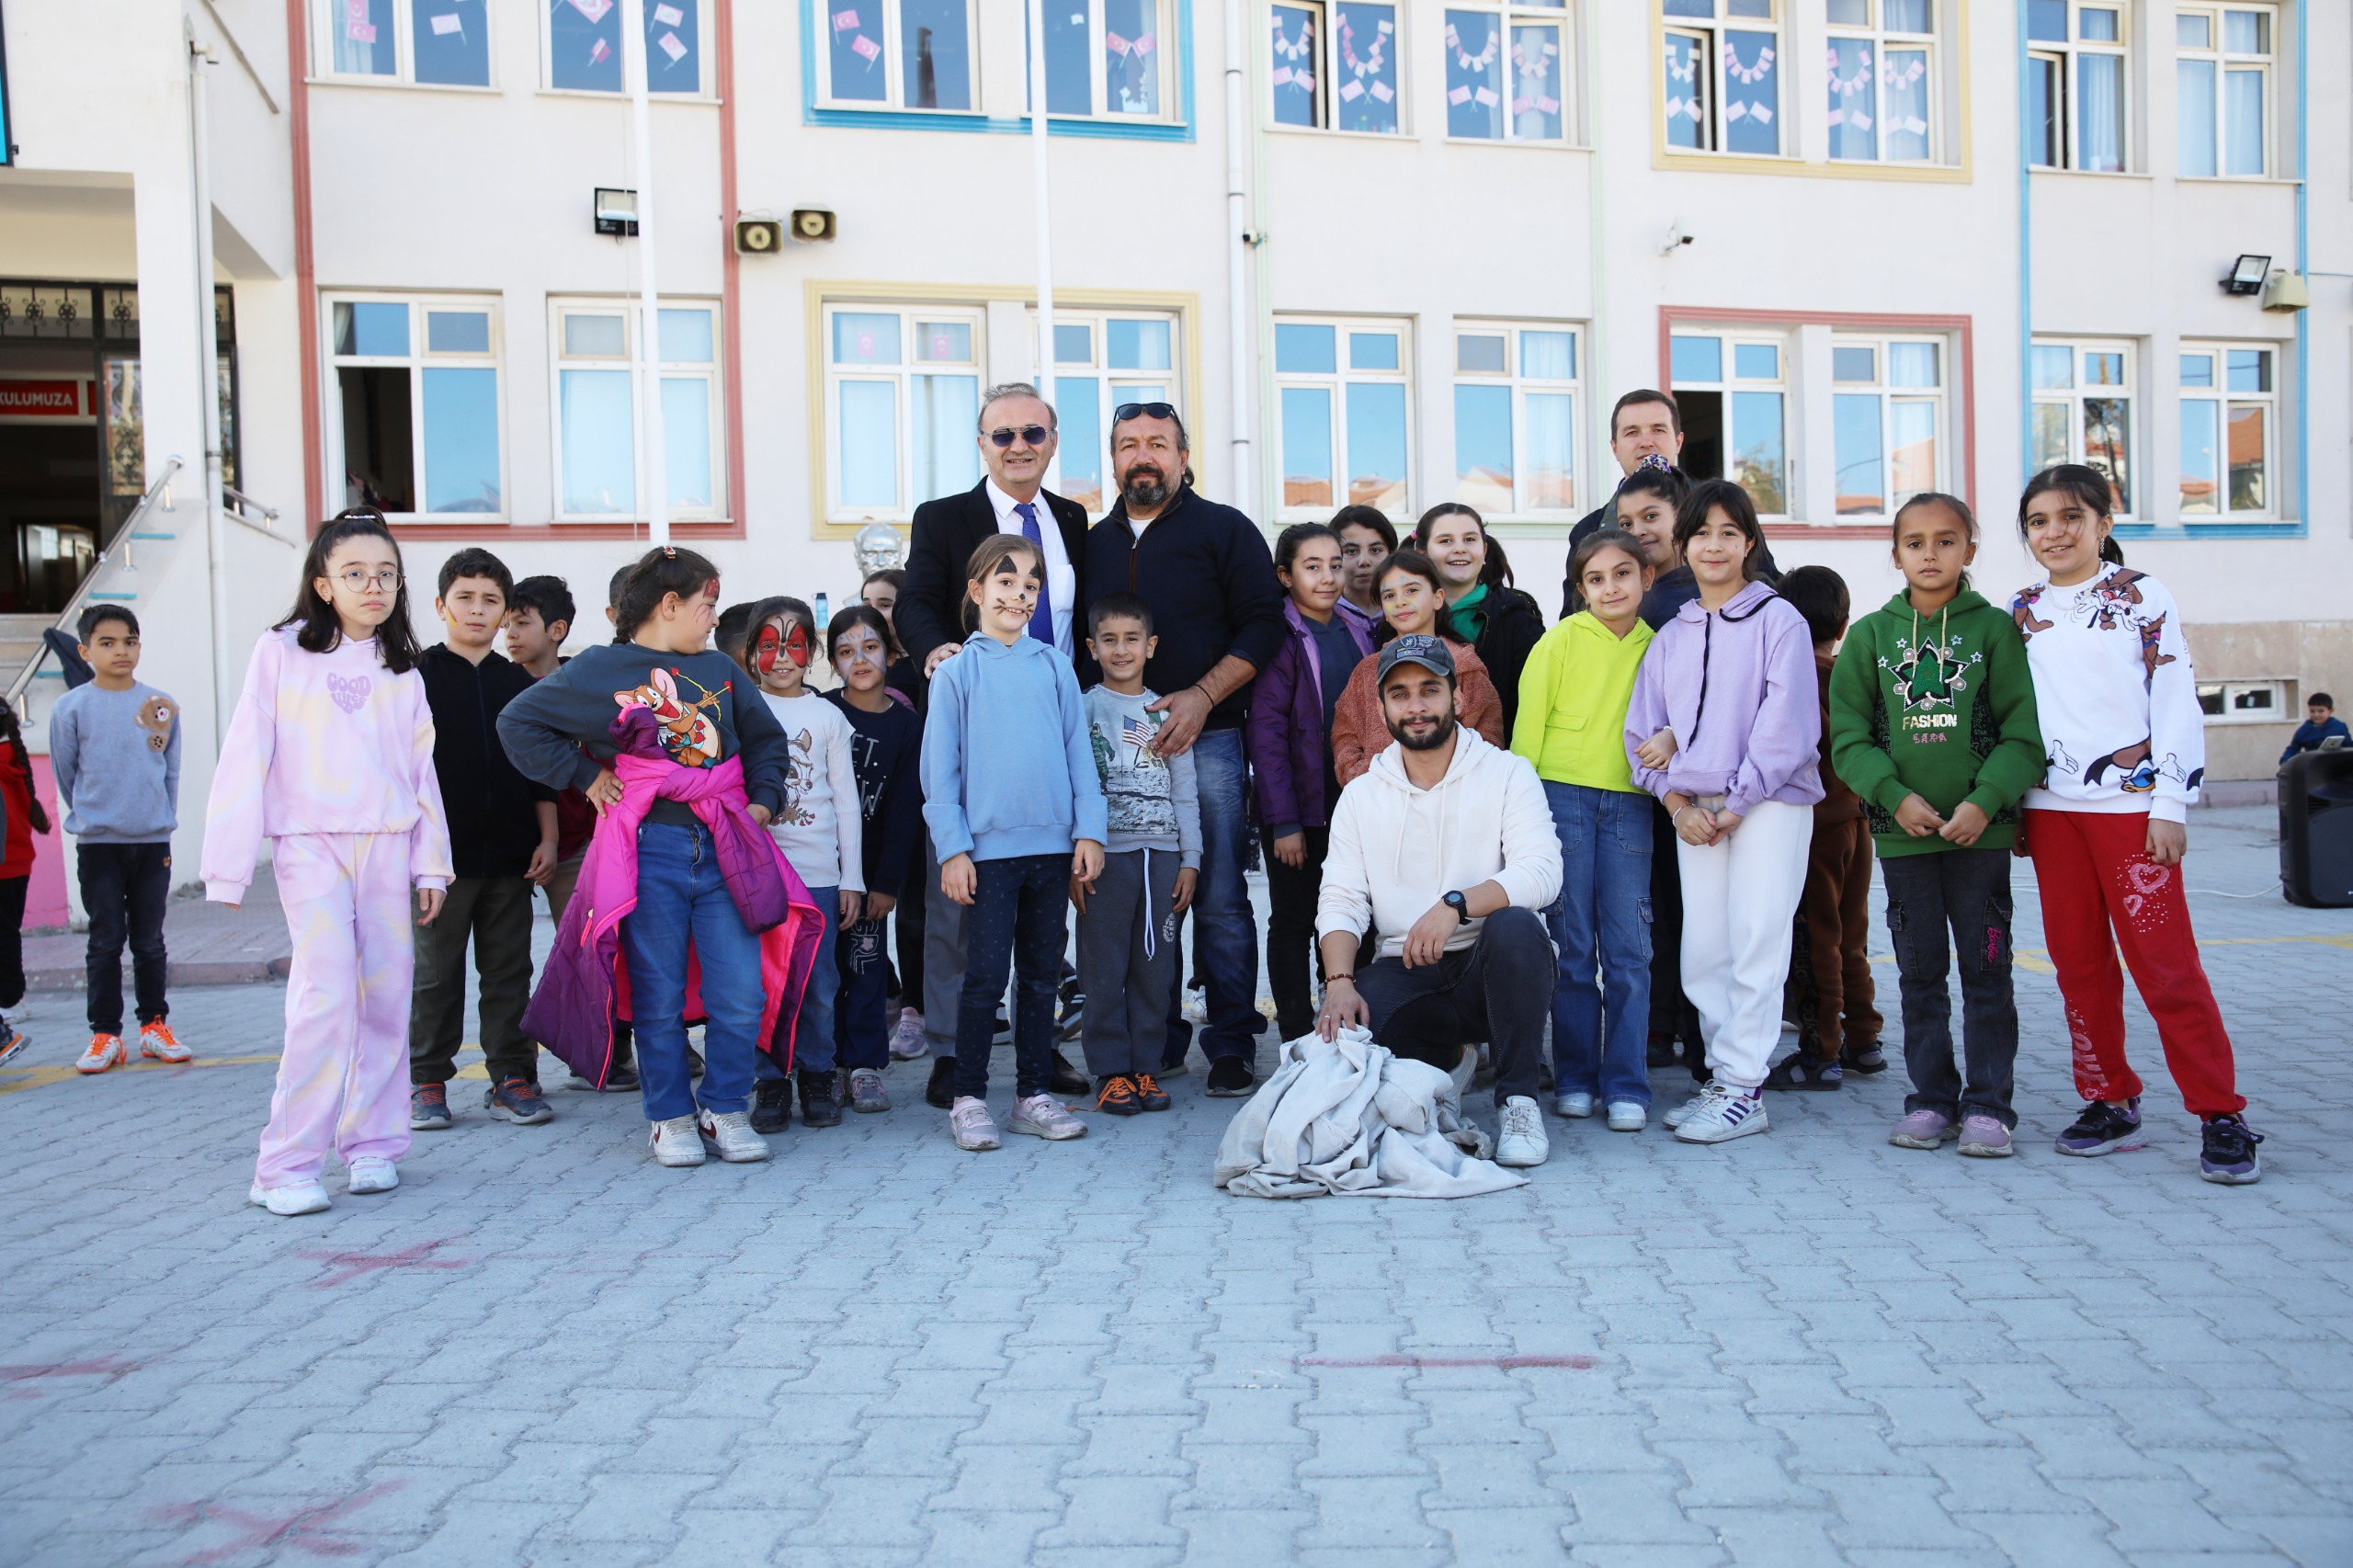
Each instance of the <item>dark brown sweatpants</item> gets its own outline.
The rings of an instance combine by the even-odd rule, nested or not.
[[[1859,812],[1835,820],[1816,812],[1801,909],[1823,1059],[1838,1061],[1846,1040],[1867,1045],[1878,1040],[1884,1023],[1875,1006],[1875,991],[1866,951],[1873,852],[1866,821]]]

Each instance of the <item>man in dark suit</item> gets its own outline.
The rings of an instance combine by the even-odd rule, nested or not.
[[[1021,534],[1040,546],[1046,575],[1030,633],[1071,657],[1082,639],[1080,572],[1087,524],[1084,507],[1042,489],[1057,444],[1056,415],[1033,385],[1016,381],[989,389],[980,412],[977,444],[988,474],[972,491],[925,502],[915,510],[905,584],[894,609],[894,628],[910,658],[919,663],[926,678],[964,645],[967,563],[981,542],[999,532]],[[923,1018],[935,1062],[926,1093],[927,1103],[945,1109],[951,1102],[958,998],[963,983],[963,906],[947,898],[941,888],[937,857],[926,858]],[[1057,1094],[1086,1095],[1093,1084],[1057,1051],[1051,1087]]]
[[[1609,451],[1623,474],[1631,475],[1645,456],[1655,453],[1678,465],[1685,440],[1678,406],[1670,393],[1654,389],[1639,389],[1622,395],[1613,406]],[[1616,520],[1614,491],[1573,527],[1568,546],[1570,558],[1589,535]],[[1584,608],[1584,597],[1574,582],[1564,575],[1562,619]],[[1768,547],[1761,546],[1758,565],[1768,581],[1777,581],[1779,574]]]

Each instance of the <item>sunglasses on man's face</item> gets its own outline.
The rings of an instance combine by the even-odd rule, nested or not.
[[[1175,405],[1163,402],[1128,403],[1118,405],[1113,412],[1113,420],[1115,424],[1141,417],[1173,420],[1178,416]]]
[[[1045,426],[1029,425],[1019,427],[1000,427],[990,432],[989,439],[998,449],[1009,449],[1017,437],[1031,448],[1042,447],[1050,433]]]

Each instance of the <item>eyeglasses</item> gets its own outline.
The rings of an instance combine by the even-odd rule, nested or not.
[[[1179,416],[1175,405],[1163,402],[1130,403],[1118,405],[1113,412],[1113,424],[1122,423],[1139,417],[1175,420]]]
[[[347,590],[357,593],[369,591],[372,588],[398,588],[403,579],[403,574],[397,567],[372,572],[358,567],[350,567],[336,574],[338,579]]]
[[[989,438],[995,446],[1000,449],[1008,449],[1017,437],[1030,447],[1042,447],[1051,433],[1045,426],[1029,425],[1019,427],[1000,427],[990,432]]]

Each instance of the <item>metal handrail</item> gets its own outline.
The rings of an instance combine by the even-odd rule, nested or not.
[[[301,542],[278,533],[271,526],[281,515],[278,509],[265,506],[233,487],[223,484],[224,509],[229,517],[251,529],[285,545],[299,548]],[[259,522],[254,520],[248,512],[258,512],[263,520]]]
[[[142,496],[116,534],[127,557],[131,534],[166,492],[172,480],[183,466],[181,458],[167,456],[161,474]],[[101,551],[93,565],[51,624],[51,629],[71,629],[109,561],[111,551]],[[23,696],[50,651],[45,642],[13,679],[6,697],[12,709],[20,707]]]

